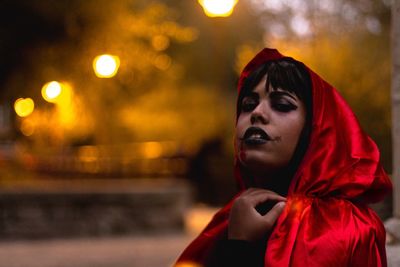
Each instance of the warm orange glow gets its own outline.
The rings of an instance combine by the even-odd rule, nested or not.
[[[181,262],[177,263],[174,267],[202,267],[202,265],[198,264],[198,263],[186,261],[187,262]]]
[[[158,158],[162,155],[163,149],[161,143],[157,142],[147,142],[143,144],[143,151],[142,149],[145,158]]]
[[[42,92],[42,97],[48,102],[55,103],[60,95],[62,91],[62,84],[56,81],[53,81],[46,83],[42,88],[41,94]]]
[[[85,162],[94,162],[98,160],[99,156],[99,151],[97,147],[93,146],[83,146],[79,148],[78,153],[78,157],[80,161]]]
[[[33,112],[34,108],[34,101],[30,98],[20,98],[16,100],[14,104],[14,108],[17,115],[21,117],[26,117],[30,115]]]
[[[168,69],[171,65],[172,61],[170,57],[168,55],[162,54],[163,55],[159,55],[154,59],[154,63],[153,64],[159,69],[164,71]]]
[[[63,82],[52,81],[47,83],[42,87],[42,97],[48,102],[57,104],[58,106],[62,105],[64,106],[69,105],[72,95],[72,90],[71,86],[67,83]]]
[[[158,51],[162,51],[168,48],[170,44],[170,41],[168,37],[164,35],[156,35],[152,37],[152,45],[154,49]]]
[[[35,130],[35,127],[32,121],[28,119],[25,119],[21,124],[20,129],[22,134],[26,136],[30,136],[34,134]]]
[[[203,205],[198,205],[193,207],[188,211],[186,212],[184,216],[185,226],[185,230],[186,230],[188,234],[195,236],[199,234],[206,226],[211,220],[212,218],[218,210],[218,208],[214,208]]]
[[[93,62],[93,68],[97,77],[102,78],[110,78],[115,76],[118,71],[120,63],[120,60],[118,56],[111,55],[107,54],[104,54],[96,57]]]
[[[207,16],[212,17],[227,17],[231,15],[236,4],[237,4],[238,0],[198,0],[204,11]]]

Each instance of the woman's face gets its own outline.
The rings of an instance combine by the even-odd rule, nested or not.
[[[273,90],[271,86],[266,90],[265,86],[267,74],[249,94],[245,95],[241,103],[241,108],[236,127],[237,148],[238,158],[241,164],[247,169],[254,174],[266,174],[275,172],[287,166],[292,157],[298,142],[301,133],[305,123],[306,114],[306,110],[303,102],[293,93],[280,89]]]

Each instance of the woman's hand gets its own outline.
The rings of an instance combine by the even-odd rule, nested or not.
[[[255,241],[262,238],[264,235],[272,229],[277,219],[283,210],[285,205],[286,198],[283,197],[274,192],[268,190],[257,188],[250,188],[242,193],[234,202],[230,212],[228,228],[228,239],[233,239],[251,241]],[[267,202],[266,201],[277,202],[265,215],[261,215],[256,209],[257,205]]]

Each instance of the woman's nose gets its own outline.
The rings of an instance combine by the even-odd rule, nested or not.
[[[260,102],[252,112],[251,115],[251,123],[253,124],[257,123],[266,124],[269,122],[269,114],[267,104],[265,103]]]

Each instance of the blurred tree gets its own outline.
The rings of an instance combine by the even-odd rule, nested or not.
[[[17,44],[13,51],[10,47],[2,47],[2,52],[14,51],[15,55],[10,57],[9,61],[19,65],[4,72],[3,83],[6,90],[3,94],[11,102],[19,96],[31,95],[34,99],[37,107],[32,116],[22,119],[19,124],[32,127],[29,138],[36,142],[62,146],[77,143],[83,144],[87,142],[104,143],[122,143],[134,140],[174,139],[189,135],[198,140],[208,133],[204,127],[194,135],[188,127],[183,127],[181,123],[199,115],[198,110],[189,108],[197,98],[204,106],[211,99],[216,98],[214,93],[204,94],[202,88],[189,88],[188,92],[178,96],[178,81],[181,77],[184,67],[172,58],[168,51],[174,46],[196,40],[197,33],[195,29],[178,25],[176,21],[177,13],[163,4],[155,2],[121,0],[123,1],[29,1],[6,1],[6,7],[13,15],[26,13],[28,18],[7,32],[10,36],[10,43]],[[40,95],[40,90],[43,84],[52,80],[69,82],[72,92],[69,104],[57,105],[44,102]],[[118,75],[111,79],[100,79],[95,76],[91,67],[93,57],[103,53],[117,54],[121,59],[121,66]],[[215,115],[210,122],[210,130],[214,128],[220,117]],[[13,31],[21,32],[25,39],[19,42]],[[29,32],[42,32],[39,36],[32,37]],[[50,28],[49,32],[41,31],[42,26]],[[25,55],[19,60],[15,60],[21,52]],[[150,125],[155,131],[149,131]],[[149,93],[148,98],[142,96]],[[174,136],[173,131],[180,134]],[[15,17],[8,15],[11,20]],[[159,130],[153,128],[158,125]],[[13,25],[12,21],[6,23]]]
[[[5,24],[2,28],[11,44],[0,48],[6,54],[10,54],[9,61],[16,65],[2,72],[4,94],[10,103],[18,97],[32,96],[36,105],[34,115],[17,121],[18,127],[29,128],[29,139],[42,145],[46,143],[61,146],[72,144],[100,143],[105,144],[164,139],[183,140],[193,143],[200,143],[216,136],[229,139],[230,146],[233,121],[236,76],[233,67],[236,46],[250,40],[261,40],[261,29],[253,18],[248,4],[241,4],[229,19],[211,19],[205,16],[197,2],[180,1],[150,2],[141,0],[97,1],[4,1],[3,15]],[[47,82],[52,80],[68,83],[72,91],[70,104],[61,106],[44,102],[40,95],[40,88]],[[95,76],[91,67],[93,58],[103,52],[120,56],[121,65],[117,75],[110,79],[100,79]],[[247,24],[251,30],[237,35],[238,26]],[[22,14],[26,18],[16,22],[15,18]],[[70,117],[65,124],[66,114]]]
[[[236,76],[233,65],[237,46],[250,42],[260,43],[262,35],[262,29],[254,18],[249,2],[240,1],[232,17],[222,19],[206,17],[197,1],[150,1],[141,0],[95,1],[65,0],[61,1],[41,0],[27,1],[2,1],[0,30],[4,33],[4,45],[0,45],[0,51],[6,60],[0,76],[0,83],[3,90],[2,97],[9,106],[19,97],[32,97],[35,102],[35,111],[29,117],[16,119],[16,128],[22,140],[27,141],[36,152],[50,155],[56,151],[63,151],[72,145],[103,145],[111,147],[117,145],[124,150],[124,144],[132,142],[173,140],[190,148],[190,153],[195,154],[210,142],[222,142],[223,153],[228,156],[208,167],[223,183],[232,179],[232,135],[234,124],[234,116]],[[119,56],[121,65],[116,76],[109,79],[100,79],[95,76],[92,67],[92,61],[97,55],[105,53]],[[50,103],[43,100],[40,92],[43,85],[50,81],[60,81],[69,88],[69,98],[64,102]],[[250,30],[242,31],[237,30],[244,25]]]

